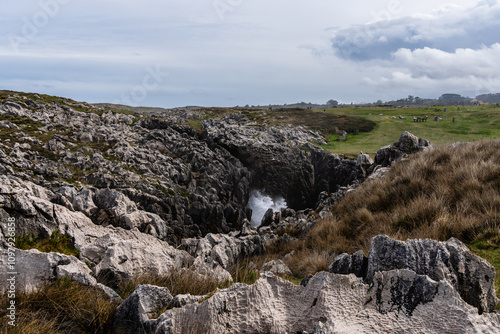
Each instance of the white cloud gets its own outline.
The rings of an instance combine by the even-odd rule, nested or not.
[[[408,49],[400,49],[393,54],[394,58],[394,65],[405,68],[410,72],[413,77],[428,77],[432,79],[437,79],[460,78],[472,76],[482,78],[496,77],[500,76],[500,66],[498,66],[498,59],[500,59],[500,44],[496,43],[489,47],[483,46],[480,50],[466,49],[457,49],[453,52],[448,52],[437,49],[429,48],[417,49],[412,51]]]
[[[338,56],[345,59],[363,61],[373,59],[389,59],[392,53],[402,48],[415,49],[429,47],[451,52],[458,48],[468,48],[477,49],[484,45],[488,46],[498,42],[498,32],[500,28],[500,4],[497,0],[479,1],[473,6],[447,5],[424,15],[420,14],[404,17],[398,17],[386,16],[384,20],[378,20],[367,24],[338,29],[334,33],[332,40],[332,45]]]
[[[484,46],[479,50],[467,49],[458,49],[453,52],[449,52],[427,47],[415,50],[401,49],[393,53],[391,60],[383,61],[373,61],[366,66],[375,69],[373,74],[362,79],[362,83],[375,88],[379,93],[390,91],[393,97],[402,96],[406,94],[419,95],[423,97],[436,97],[442,93],[449,92],[459,93],[468,96],[475,96],[479,94],[500,92],[500,68],[497,63],[500,56],[500,44],[496,43],[489,47]]]

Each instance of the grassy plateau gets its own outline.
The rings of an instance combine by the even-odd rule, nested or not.
[[[481,106],[458,106],[421,108],[343,107],[326,109],[326,114],[344,115],[371,121],[376,124],[372,131],[349,134],[347,141],[336,141],[337,133],[330,133],[327,137],[328,144],[323,147],[333,153],[343,154],[349,157],[355,157],[362,151],[373,156],[379,148],[397,141],[402,132],[408,131],[419,137],[424,138],[437,145],[442,144],[450,144],[456,142],[470,142],[485,139],[500,138],[500,107],[495,105],[483,105]],[[414,122],[412,117],[422,117],[428,115],[427,122]],[[441,117],[441,121],[434,121],[434,117]],[[323,113],[323,110],[314,110],[319,113]],[[399,115],[405,118],[400,120]],[[389,118],[396,117],[396,119]]]

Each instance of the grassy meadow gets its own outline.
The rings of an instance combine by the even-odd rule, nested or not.
[[[357,134],[348,134],[348,141],[336,141],[337,134],[332,134],[327,137],[328,144],[322,146],[333,153],[343,154],[349,157],[356,157],[362,151],[374,156],[379,148],[397,141],[402,132],[408,131],[419,137],[429,140],[435,145],[448,144],[456,142],[471,142],[483,139],[491,139],[500,138],[500,107],[496,105],[484,105],[480,106],[423,107],[413,108],[354,107],[326,108],[326,114],[345,115],[372,121],[377,124],[371,132],[361,132]],[[430,118],[425,122],[414,122],[412,117],[421,117],[426,115]],[[443,120],[436,122],[433,117],[440,116]],[[323,113],[323,109],[314,111]],[[406,119],[399,119],[400,114]],[[398,119],[390,119],[391,115]]]

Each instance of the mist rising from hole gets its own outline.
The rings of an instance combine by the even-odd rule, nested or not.
[[[287,204],[284,198],[280,196],[273,198],[269,196],[258,190],[251,190],[249,201],[247,206],[252,209],[252,213],[251,222],[252,226],[257,227],[261,224],[262,219],[266,211],[270,208],[274,211],[279,211],[283,208],[287,208]]]

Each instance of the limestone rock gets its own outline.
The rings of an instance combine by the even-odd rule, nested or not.
[[[69,195],[75,210],[83,212],[86,216],[91,217],[95,215],[98,210],[98,208],[95,204],[93,200],[94,192],[90,189],[85,187],[76,193],[72,193]]]
[[[359,251],[352,255],[352,256],[346,253],[339,255],[335,258],[333,262],[326,270],[328,272],[340,274],[354,274],[358,277],[365,278],[368,264],[368,258],[364,255],[362,251]]]
[[[86,285],[96,286],[97,282],[91,275],[91,270],[82,262],[75,257],[57,253],[43,253],[35,249],[29,250],[25,250],[13,249],[15,253],[15,270],[2,270],[0,277],[1,280],[6,282],[7,272],[17,271],[16,280],[18,289],[22,291],[35,291],[49,281],[53,281],[58,278],[62,278],[67,277]],[[3,243],[0,252],[0,263],[3,268],[7,268],[7,245]]]
[[[400,137],[399,141],[391,145],[385,146],[378,150],[374,160],[375,165],[373,166],[378,165],[385,167],[389,166],[395,161],[407,156],[409,154],[430,149],[434,146],[431,143],[425,139],[419,138],[405,130]]]
[[[143,332],[150,333],[151,329],[146,326],[147,322],[153,314],[160,311],[168,305],[169,305],[173,298],[168,289],[164,287],[159,287],[151,285],[139,285],[136,289],[117,309],[115,315],[113,332],[121,334],[134,334]]]
[[[118,191],[109,189],[102,189],[97,191],[95,195],[95,203],[99,209],[105,210],[108,214],[109,213],[112,219],[119,220],[123,216],[131,213],[137,210],[136,204],[133,202],[126,196],[122,193]]]
[[[178,308],[183,307],[187,305],[197,303],[201,301],[207,297],[205,296],[195,296],[188,294],[181,294],[175,296],[170,303],[169,307],[172,308]]]
[[[498,302],[495,292],[494,282],[495,272],[493,267],[485,260],[471,253],[465,245],[456,239],[452,238],[444,243],[428,239],[422,240],[409,240],[405,242],[394,240],[384,235],[380,235],[373,238],[368,259],[366,281],[371,282],[377,272],[395,269],[407,269],[415,271],[418,275],[426,275],[435,281],[446,280],[455,288],[466,302],[478,308],[479,312],[493,312]]]
[[[144,328],[151,328],[151,333],[177,333],[186,332],[219,333],[307,333],[315,332],[362,333],[392,332],[407,333],[496,333],[500,325],[500,315],[494,313],[479,315],[476,309],[464,302],[446,280],[437,282],[408,270],[395,270],[376,274],[373,285],[367,285],[353,275],[341,275],[322,272],[312,276],[306,286],[297,286],[269,273],[264,275],[253,285],[237,284],[227,289],[220,290],[207,300],[200,304],[196,303],[179,308],[168,310],[155,320],[147,320],[144,324]]]
[[[259,269],[260,272],[271,272],[276,275],[287,275],[292,276],[293,274],[292,273],[286,264],[281,260],[273,260],[263,264]]]

